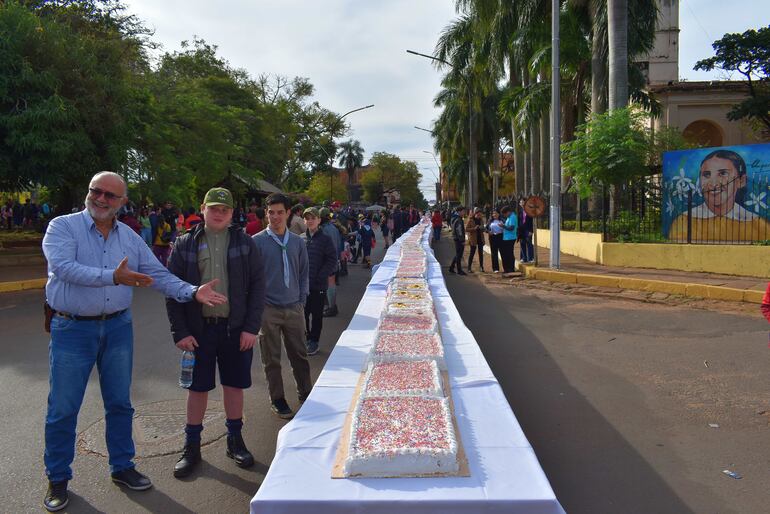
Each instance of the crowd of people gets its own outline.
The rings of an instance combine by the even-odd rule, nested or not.
[[[484,260],[484,247],[488,244],[490,249],[492,273],[500,273],[502,264],[502,273],[511,273],[515,271],[515,243],[519,244],[519,260],[523,263],[534,263],[533,228],[533,219],[524,210],[524,199],[517,206],[504,205],[499,208],[492,208],[488,205],[483,209],[476,206],[467,216],[465,206],[459,206],[451,210],[434,210],[431,219],[434,240],[440,239],[443,225],[448,225],[455,246],[455,254],[448,268],[449,273],[464,275],[473,272],[474,257],[478,256],[478,270],[485,273]],[[463,271],[465,246],[469,247],[466,270]]]
[[[312,390],[309,357],[319,352],[324,317],[337,315],[336,290],[350,263],[360,262],[369,269],[378,228],[386,246],[420,220],[421,214],[415,207],[358,211],[335,202],[317,207],[294,206],[284,194],[270,194],[262,206],[254,204],[241,216],[229,190],[222,188],[209,189],[199,208],[178,212],[170,201],[155,208],[130,206],[126,182],[117,173],[101,172],[91,178],[83,209],[49,220],[42,245],[49,271],[46,287],[46,326],[51,335],[48,404],[45,425],[44,463],[49,483],[43,504],[51,512],[66,508],[74,456],[76,423],[90,373],[97,366],[104,404],[111,481],[137,491],[153,487],[150,479],[135,469],[132,430],[133,409],[130,398],[133,343],[131,308],[133,288],[150,287],[164,294],[172,338],[177,348],[194,356],[188,390],[184,448],[172,472],[177,478],[192,475],[201,461],[200,445],[209,392],[215,388],[217,368],[225,406],[227,436],[226,455],[242,468],[255,463],[242,437],[244,390],[251,386],[252,355],[257,345],[267,382],[270,408],[279,418],[290,419],[295,415],[285,392],[281,369],[281,352],[285,349],[292,370],[299,404],[305,401]]]
[[[26,199],[23,204],[17,199],[15,200],[9,199],[0,205],[0,230],[40,230],[43,224],[50,219],[52,212],[51,207],[46,201],[39,205],[33,199]]]

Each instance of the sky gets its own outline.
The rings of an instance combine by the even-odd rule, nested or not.
[[[352,130],[350,137],[360,141],[367,159],[376,151],[392,152],[403,159],[416,161],[422,175],[421,188],[428,201],[434,198],[438,169],[432,153],[433,149],[431,135],[414,127],[429,128],[440,112],[433,107],[433,99],[440,88],[440,74],[427,59],[407,54],[406,48],[431,55],[441,30],[457,16],[453,0],[230,0],[220,2],[193,0],[127,0],[128,12],[136,15],[156,31],[153,39],[170,52],[180,50],[180,42],[197,36],[218,47],[220,56],[228,60],[233,67],[245,69],[254,77],[263,74],[307,77],[315,87],[314,98],[323,106],[341,114],[372,103],[375,107],[351,114],[346,119]],[[728,16],[725,12],[726,0],[680,0],[680,79],[705,80],[725,78],[717,72],[709,73],[691,71],[695,61],[712,55],[711,43],[727,32],[741,32],[770,22],[770,3],[766,0],[730,0]]]

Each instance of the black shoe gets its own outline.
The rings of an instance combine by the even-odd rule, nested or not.
[[[338,309],[336,305],[335,306],[327,308],[323,313],[323,317],[334,317],[338,315]]]
[[[284,419],[289,419],[293,418],[294,414],[292,410],[289,406],[285,399],[281,398],[271,402],[271,409],[277,414],[279,418]]]
[[[449,273],[454,274],[455,274],[455,272],[453,268],[449,268],[448,271]]]
[[[242,468],[247,468],[254,465],[254,459],[252,455],[246,447],[241,434],[239,433],[235,435],[227,435],[227,446],[226,455],[235,461],[236,465]]]
[[[49,482],[48,490],[44,499],[44,506],[47,511],[54,512],[64,509],[68,504],[68,493],[67,491],[68,481],[55,482]]]
[[[141,491],[149,489],[152,487],[152,483],[148,477],[139,472],[133,467],[111,474],[111,480],[115,483],[124,485],[130,489],[137,491]]]
[[[307,351],[307,355],[312,356],[318,354],[319,350],[319,345],[318,341],[308,340],[306,344]]]
[[[195,470],[202,459],[200,451],[200,441],[192,443],[187,443],[184,448],[182,455],[174,467],[174,477],[179,478],[187,477]]]
[[[461,270],[461,272],[460,270],[457,274],[462,276],[466,276],[468,274],[466,273]]]

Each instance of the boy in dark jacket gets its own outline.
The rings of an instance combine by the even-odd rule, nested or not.
[[[320,228],[320,216],[317,209],[311,207],[304,210],[303,215],[307,229],[305,234],[308,256],[309,278],[309,292],[304,309],[307,335],[307,354],[311,356],[318,353],[320,337],[323,325],[323,310],[328,284],[328,277],[333,274],[336,267],[337,258],[333,241]]]
[[[186,440],[184,451],[174,469],[174,476],[180,478],[192,473],[201,460],[200,439],[209,391],[215,388],[215,367],[219,368],[227,420],[227,455],[240,467],[251,467],[254,461],[241,436],[243,405],[243,390],[251,386],[250,371],[254,346],[260,327],[265,298],[265,280],[263,266],[253,240],[235,225],[231,225],[233,214],[233,200],[229,190],[215,187],[207,193],[201,209],[205,221],[177,239],[168,262],[169,271],[192,284],[199,284],[218,278],[218,292],[227,295],[228,303],[221,305],[180,304],[169,298],[166,303],[173,339],[179,349],[196,352],[192,384],[188,390]]]

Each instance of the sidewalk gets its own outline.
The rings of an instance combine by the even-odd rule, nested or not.
[[[587,261],[571,255],[560,254],[560,270],[552,270],[549,266],[549,249],[538,247],[538,267],[531,264],[521,265],[523,275],[528,278],[557,282],[665,293],[697,298],[755,303],[760,304],[768,283],[768,278],[724,275],[708,273],[606,266]]]
[[[44,261],[39,263],[15,265],[0,264],[0,293],[10,292],[31,289],[39,289],[44,287],[47,279],[47,268]]]

